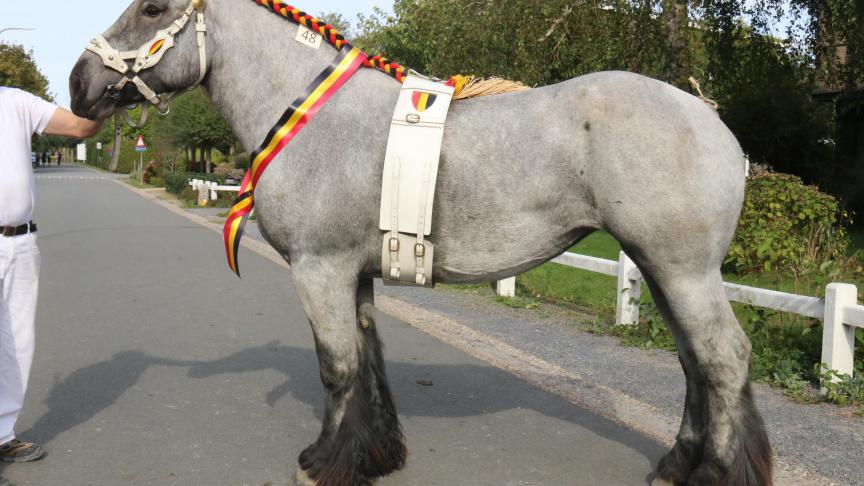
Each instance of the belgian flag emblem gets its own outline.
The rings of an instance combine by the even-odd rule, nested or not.
[[[437,95],[425,92],[415,91],[412,96],[413,105],[417,111],[421,113],[425,111],[431,107],[435,102],[437,98]]]
[[[166,41],[163,39],[156,41],[151,47],[149,51],[148,56],[152,56],[157,53],[161,50],[165,43],[165,42]]]

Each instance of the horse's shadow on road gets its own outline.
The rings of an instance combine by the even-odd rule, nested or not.
[[[311,406],[320,419],[322,413],[323,389],[318,379],[317,358],[313,350],[282,345],[278,341],[252,347],[222,358],[210,361],[185,361],[154,357],[138,351],[127,351],[116,354],[109,360],[79,369],[55,383],[45,402],[49,410],[21,436],[47,444],[59,434],[88,421],[113,404],[128,390],[136,385],[150,367],[186,368],[188,378],[200,380],[222,375],[251,373],[268,370],[276,370],[285,376],[285,381],[271,390],[263,391],[250,388],[249,393],[263,393],[262,397],[269,406],[277,406],[286,395]],[[387,364],[393,390],[400,414],[405,417],[466,417],[481,416],[514,409],[526,409],[583,427],[602,437],[625,445],[643,455],[654,465],[666,450],[655,442],[598,416],[561,398],[545,392],[494,367],[471,365],[430,364],[392,361]]]

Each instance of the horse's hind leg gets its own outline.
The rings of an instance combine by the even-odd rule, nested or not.
[[[733,486],[767,486],[771,484],[772,454],[762,419],[753,402],[748,376],[751,346],[733,313],[726,297],[719,268],[697,258],[690,261],[646,255],[634,249],[630,251],[641,267],[657,304],[666,319],[675,338],[687,381],[687,394],[684,417],[675,447],[658,465],[658,478],[677,485],[698,486],[728,485]]]
[[[403,437],[385,373],[382,349],[375,327],[372,279],[364,279],[358,284],[355,276],[345,274],[344,265],[319,260],[314,262],[298,261],[292,266],[295,285],[311,322],[319,360],[321,377],[325,390],[325,408],[321,434],[316,442],[300,454],[297,482],[304,485],[331,486],[353,486],[367,484],[373,479],[390,473],[404,466],[406,455]]]

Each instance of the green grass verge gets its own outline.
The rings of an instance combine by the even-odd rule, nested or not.
[[[547,263],[522,275],[517,280],[518,290],[520,294],[558,303],[570,304],[589,309],[607,318],[614,315],[616,303],[617,281],[612,277],[553,263]],[[597,232],[586,238],[570,250],[572,252],[617,261],[621,248],[617,241],[609,233]]]
[[[140,189],[143,188],[150,188],[154,187],[146,184],[142,184],[138,178],[126,178],[128,179],[124,179],[124,182],[132,186]]]

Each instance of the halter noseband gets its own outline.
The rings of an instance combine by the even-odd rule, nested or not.
[[[174,37],[186,27],[194,12],[196,19],[197,42],[199,53],[199,78],[190,89],[200,84],[206,75],[207,67],[205,34],[207,30],[204,15],[207,0],[192,0],[188,8],[168,27],[157,32],[153,38],[134,51],[120,51],[112,47],[102,35],[92,39],[86,49],[100,56],[104,65],[124,75],[118,84],[108,85],[106,89],[109,97],[116,100],[126,85],[131,82],[145,99],[156,108],[161,115],[167,115],[170,110],[169,102],[178,92],[165,93],[161,97],[138,76],[139,72],[154,67],[160,62],[167,51],[174,46]],[[123,113],[126,120],[132,127],[140,127],[146,122],[147,107],[142,105],[142,119],[137,123],[133,122],[127,113]],[[127,60],[134,60],[131,67],[127,64]]]

